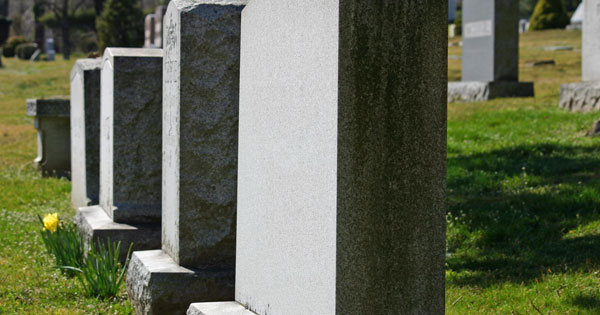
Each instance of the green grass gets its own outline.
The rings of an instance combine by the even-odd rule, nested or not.
[[[523,34],[521,44],[521,80],[536,82],[536,98],[503,99],[482,103],[456,103],[448,105],[448,243],[446,299],[447,314],[600,314],[600,139],[584,137],[585,133],[599,117],[600,113],[569,113],[558,108],[559,85],[563,83],[580,81],[581,54],[580,32],[547,31]],[[55,211],[72,216],[69,201],[70,183],[64,180],[42,179],[32,166],[36,143],[32,120],[25,116],[25,98],[68,94],[68,75],[72,62],[35,63],[4,59],[5,68],[0,70],[0,231],[0,313],[62,314],[67,313],[131,313],[131,308],[123,293],[114,301],[101,301],[84,297],[76,279],[68,279],[52,268],[52,260],[45,252],[38,233],[39,225],[35,214]],[[451,80],[460,80],[460,61],[449,60],[449,76]],[[557,65],[532,68],[523,67],[527,61],[554,59]],[[573,51],[546,52],[543,46],[568,45],[576,47]],[[451,47],[448,53],[460,56],[460,47]]]
[[[52,212],[58,212],[64,217],[71,218],[75,212],[70,206],[70,181],[42,178],[32,165],[33,159],[36,155],[36,132],[33,126],[33,120],[25,115],[25,99],[58,95],[69,95],[69,74],[74,60],[66,62],[59,58],[54,62],[41,62],[35,63],[3,58],[4,67],[0,71],[0,314],[131,314],[132,310],[123,288],[115,300],[100,300],[86,297],[76,278],[69,279],[54,267],[54,261],[46,252],[39,232],[41,228],[37,215]]]
[[[535,81],[536,98],[503,99],[482,103],[449,103],[448,142],[448,170],[446,308],[449,314],[600,314],[600,139],[585,137],[585,133],[599,117],[600,113],[569,113],[558,108],[559,86],[563,83],[581,81],[581,32],[547,31],[524,34],[521,39],[520,81]],[[449,60],[449,80],[460,80],[460,61]],[[527,61],[554,59],[557,65],[531,68],[523,67]],[[574,51],[546,52],[543,46],[573,45]],[[449,54],[460,55],[460,47],[450,47]]]

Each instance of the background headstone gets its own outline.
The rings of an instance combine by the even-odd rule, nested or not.
[[[46,42],[46,50],[47,60],[50,61],[54,61],[55,59],[55,53],[56,53],[54,49],[54,40],[53,38],[49,38]]]
[[[164,16],[167,10],[167,6],[157,6],[155,12],[154,17],[155,15],[155,30],[154,34],[153,43],[154,47],[161,48],[163,47],[163,22]]]
[[[121,255],[123,259],[130,244],[134,243],[134,250],[156,249],[160,247],[161,196],[162,100],[162,49],[124,48],[107,48],[104,53],[101,74],[100,147],[100,183],[99,206],[84,207],[79,209],[75,220],[86,239],[86,246],[96,239],[109,239],[114,242],[122,241]]]
[[[236,297],[239,314],[249,313],[245,308],[259,314],[444,314],[446,133],[447,35],[447,3],[440,1],[329,1],[253,0],[243,10],[241,48],[237,234],[236,243]],[[199,311],[203,314],[224,314],[232,304],[218,304],[192,305],[190,312]]]
[[[145,35],[144,48],[150,48],[154,47],[155,31],[155,15],[153,14],[147,14],[145,18]]]
[[[237,157],[241,10],[247,1],[198,1],[172,0],[164,19],[165,33],[163,91],[163,164],[162,219],[162,250],[134,252],[128,273],[127,286],[130,299],[138,314],[184,313],[193,301],[230,300],[234,298],[236,208],[237,192]]]
[[[70,177],[71,162],[70,149],[70,103],[69,99],[59,98],[52,98],[48,99],[27,99],[27,115],[34,117],[34,125],[38,132],[38,155],[34,162],[42,172],[43,176]]]
[[[99,188],[100,132],[100,74],[102,59],[79,59],[75,64],[71,72],[71,159],[72,181],[71,204],[75,208],[98,204]]]

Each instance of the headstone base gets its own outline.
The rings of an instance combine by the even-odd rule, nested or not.
[[[589,81],[591,82],[570,83],[561,85],[559,107],[574,112],[587,112],[600,110],[600,81]]]
[[[236,302],[218,302],[214,303],[197,303],[191,304],[187,312],[187,315],[255,315],[257,314],[247,309],[242,305]]]
[[[514,97],[534,97],[534,82],[521,82],[503,81],[485,82],[473,81],[471,82],[448,82],[448,103],[455,102],[473,102],[490,100],[495,98]]]
[[[205,301],[230,301],[234,299],[235,291],[235,268],[217,269],[210,268],[199,270],[193,270],[180,266],[168,255],[161,250],[135,252],[132,257],[128,271],[126,283],[129,298],[136,311],[136,314],[184,314],[192,302]]]
[[[134,226],[126,224],[115,223],[100,206],[92,206],[79,208],[75,218],[75,222],[79,229],[79,231],[84,237],[86,250],[89,249],[92,241],[102,240],[104,242],[110,239],[111,242],[121,242],[120,255],[120,259],[124,261],[130,245],[133,242],[133,250],[146,250],[160,248],[161,244],[161,228],[160,224],[152,225],[140,225]]]

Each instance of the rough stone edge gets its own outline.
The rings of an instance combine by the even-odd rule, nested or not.
[[[120,255],[120,260],[124,263],[131,242],[134,244],[132,251],[137,250],[144,250],[159,249],[161,245],[161,229],[160,225],[144,225],[136,226],[125,224],[116,223],[111,220],[103,209],[99,206],[92,206],[90,207],[83,207],[79,208],[74,219],[80,233],[83,237],[86,251],[90,249],[92,241],[96,241],[101,240],[105,242],[110,239],[111,242],[121,242]]]
[[[192,303],[187,311],[187,315],[219,315],[223,314],[230,315],[256,315],[256,314],[237,302],[213,302],[209,303]]]
[[[211,301],[222,301],[233,300],[235,293],[235,271],[233,267],[229,269],[220,269],[192,270],[180,266],[165,253],[161,250],[134,252],[128,270],[126,282],[127,292],[132,305],[135,309],[136,314],[162,314],[168,311],[173,314],[184,313],[192,302],[200,300]]]
[[[561,85],[560,92],[559,107],[574,112],[588,112],[600,110],[600,81],[593,81],[587,82],[570,83]]]
[[[470,82],[448,82],[448,103],[455,102],[472,102],[485,101],[497,98],[512,97],[534,97],[534,82],[484,82],[472,81]]]

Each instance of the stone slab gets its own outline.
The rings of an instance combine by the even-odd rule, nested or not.
[[[472,102],[485,101],[497,98],[512,97],[534,97],[534,82],[497,81],[495,82],[448,82],[448,103],[455,102]]]
[[[71,72],[71,113],[70,117],[71,127],[71,179],[72,183],[71,204],[75,209],[94,204],[98,204],[99,197],[100,129],[100,73],[102,60],[98,59],[83,59],[77,60]]]
[[[197,303],[191,304],[187,312],[187,315],[254,315],[257,313],[250,311],[246,308],[240,304],[236,302],[214,302],[212,303]]]
[[[107,48],[104,53],[101,75],[101,116],[100,165],[100,205],[115,222],[124,223],[159,223],[161,218],[162,126],[162,49],[118,48]]]
[[[588,112],[600,110],[600,81],[590,81],[586,82],[565,84],[561,85],[560,94],[559,107],[574,112]]]
[[[75,217],[75,222],[79,229],[79,231],[84,237],[86,250],[90,248],[91,242],[99,240],[105,242],[109,240],[112,242],[121,242],[120,256],[121,260],[125,260],[128,249],[131,243],[134,243],[133,250],[146,250],[160,248],[160,225],[132,225],[115,223],[105,212],[101,207],[97,206],[79,208]]]
[[[127,290],[128,294],[137,314],[185,314],[191,302],[206,301],[226,301],[234,299],[235,272],[233,268],[226,269],[216,268],[192,269],[181,267],[170,257],[161,250],[153,250],[149,251],[135,251],[129,266],[127,277]]]
[[[241,52],[236,275],[236,301],[258,314],[443,314],[444,310],[446,114],[447,110],[447,3],[442,1],[330,1],[252,0],[243,11]]]

